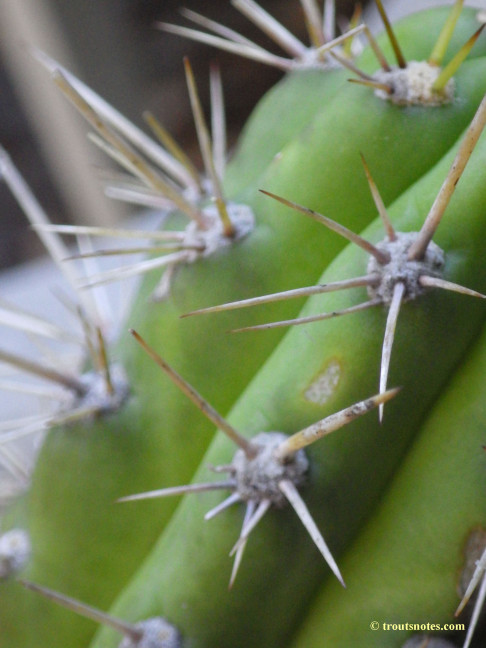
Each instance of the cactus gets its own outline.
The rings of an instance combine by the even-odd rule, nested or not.
[[[74,372],[0,350],[0,359],[63,388],[63,404],[38,422],[48,428],[28,490],[5,512],[0,551],[0,647],[104,648],[121,646],[266,646],[401,646],[426,624],[453,624],[482,578],[485,546],[484,453],[481,447],[486,277],[483,273],[486,137],[486,46],[476,10],[454,6],[418,13],[391,27],[378,0],[386,31],[376,41],[356,15],[347,35],[332,40],[332,3],[326,2],[324,22],[314,2],[302,2],[312,46],[306,47],[251,0],[235,0],[235,6],[270,33],[292,58],[272,55],[192,11],[185,15],[214,35],[167,24],[160,27],[282,68],[287,75],[255,108],[232,160],[225,162],[222,93],[218,71],[211,70],[212,134],[208,128],[189,60],[183,64],[204,166],[202,176],[152,115],[147,120],[163,145],[154,142],[43,52],[35,53],[62,91],[97,131],[96,142],[131,175],[120,184],[134,199],[165,208],[165,229],[145,232],[52,226],[6,153],[0,159],[2,175],[74,287],[88,355],[81,370]],[[57,234],[142,238],[150,243],[149,260],[82,278]],[[119,339],[112,345],[88,291],[78,289],[132,276],[146,274]],[[17,310],[16,324],[32,334],[63,339],[56,327]],[[357,56],[349,40],[365,34],[371,43]],[[482,585],[466,642],[470,642],[485,592]],[[474,557],[464,556],[471,536],[477,539]],[[419,627],[387,631],[384,623]],[[84,247],[76,258],[97,256]]]

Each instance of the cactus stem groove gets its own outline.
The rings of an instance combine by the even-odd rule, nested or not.
[[[226,434],[237,446],[243,450],[248,457],[255,456],[256,451],[253,445],[241,435],[190,385],[158,354],[151,348],[135,330],[132,329],[128,330],[144,350],[167,375],[182,392],[196,405],[207,418]]]
[[[260,192],[297,211],[309,216],[318,222],[324,225],[329,229],[339,234],[348,240],[354,243],[376,258],[379,263],[384,264],[390,262],[390,256],[386,253],[381,251],[375,246],[354,232],[343,226],[331,219],[307,207],[303,206],[267,191],[260,189]]]
[[[279,487],[283,492],[317,547],[331,569],[343,587],[346,587],[344,580],[338,567],[323,537],[308,510],[297,489],[291,481],[287,480],[283,480],[279,483]]]
[[[184,314],[179,317],[183,318],[198,315],[226,311],[255,306],[276,301],[319,294],[357,287],[367,286],[376,284],[379,279],[378,275],[374,274],[369,274],[357,278],[302,288],[290,290],[228,303],[196,310]]]
[[[344,585],[341,574],[308,510],[297,491],[297,487],[303,482],[309,463],[302,449],[392,398],[399,392],[397,388],[355,404],[308,427],[289,437],[279,432],[259,433],[249,441],[243,437],[228,423],[177,373],[144,341],[135,330],[129,331],[146,352],[188,398],[239,447],[230,464],[216,467],[214,471],[227,473],[232,477],[227,481],[192,484],[173,487],[126,496],[116,501],[124,502],[223,489],[234,491],[229,497],[204,515],[206,520],[211,519],[234,504],[244,500],[247,505],[240,535],[229,556],[235,556],[229,586],[233,585],[249,535],[273,504],[279,508],[286,500],[290,503],[319,550],[339,580]]]
[[[381,300],[377,298],[347,308],[305,317],[302,317],[257,325],[238,328],[230,331],[232,333],[236,333],[252,331],[269,330],[276,328],[298,325],[302,325],[333,318],[365,310],[382,304]]]

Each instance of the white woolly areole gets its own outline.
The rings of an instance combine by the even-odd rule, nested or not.
[[[451,78],[442,91],[434,91],[433,85],[441,72],[441,68],[425,62],[410,61],[405,69],[393,67],[390,71],[380,70],[372,77],[375,81],[388,85],[392,90],[391,94],[381,89],[375,90],[375,95],[383,99],[388,100],[397,105],[416,105],[437,106],[450,103],[454,97],[455,83]]]
[[[257,501],[268,500],[277,506],[281,506],[287,501],[279,487],[279,482],[283,480],[289,480],[297,487],[304,482],[309,463],[304,451],[300,450],[283,461],[276,458],[274,452],[279,445],[288,438],[285,434],[278,432],[269,432],[256,435],[251,441],[252,445],[258,446],[259,451],[254,458],[249,459],[241,448],[235,454],[232,464],[236,481],[236,491],[242,500],[250,500]]]
[[[0,536],[0,580],[14,575],[24,567],[30,558],[31,554],[31,545],[29,536],[25,530],[19,529],[13,529]]]
[[[129,637],[125,637],[119,645],[119,648],[181,648],[181,638],[177,629],[159,616],[154,618],[145,620],[136,624],[135,628],[142,631],[143,635],[140,640],[135,642]]]
[[[377,283],[368,287],[368,294],[373,299],[380,298],[386,306],[391,303],[395,286],[399,281],[405,285],[404,300],[412,300],[424,293],[426,289],[419,282],[419,278],[424,275],[435,277],[441,277],[445,261],[443,250],[432,241],[428,245],[424,258],[420,260],[408,260],[408,253],[409,249],[418,236],[418,232],[403,233],[397,232],[395,241],[386,240],[375,245],[378,249],[389,254],[391,258],[390,262],[385,265],[380,264],[374,256],[370,257],[367,269],[368,273],[376,275],[380,278]]]
[[[97,414],[108,414],[116,411],[121,407],[128,396],[130,391],[129,384],[124,369],[119,365],[115,364],[110,367],[110,379],[113,389],[113,394],[107,390],[106,378],[102,373],[93,371],[83,374],[79,380],[86,388],[86,393],[82,396],[77,396],[71,404],[68,412],[76,409],[95,409]]]
[[[234,234],[230,238],[224,234],[224,227],[215,205],[209,205],[202,210],[207,224],[207,229],[202,229],[197,222],[191,221],[184,231],[184,236],[182,247],[187,246],[198,249],[187,249],[180,253],[176,253],[173,262],[169,264],[152,296],[155,301],[161,301],[169,296],[175,271],[182,265],[191,264],[202,258],[208,257],[221,248],[227,247],[246,236],[255,228],[255,217],[250,207],[241,204],[227,203],[226,208],[227,212],[234,229]]]
[[[183,245],[200,247],[202,250],[191,250],[187,256],[186,262],[191,263],[200,258],[206,257],[211,255],[219,249],[230,245],[249,234],[253,230],[255,223],[254,215],[250,207],[240,204],[230,203],[226,205],[227,212],[235,231],[232,237],[225,236],[224,227],[215,205],[211,205],[203,209],[203,213],[207,220],[209,226],[206,230],[201,229],[195,221],[191,221],[185,229],[185,234]]]

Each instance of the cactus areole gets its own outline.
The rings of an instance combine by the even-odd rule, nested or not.
[[[0,305],[1,321],[27,332],[46,352],[40,360],[0,346],[0,360],[43,384],[30,391],[49,395],[52,408],[35,419],[13,421],[0,438],[0,460],[23,487],[2,516],[0,540],[0,648],[360,648],[447,645],[454,622],[461,645],[473,647],[486,594],[486,489],[484,368],[486,197],[486,43],[483,14],[457,0],[391,24],[380,0],[375,0],[385,31],[374,38],[357,7],[348,24],[336,19],[334,2],[295,1],[295,11],[304,15],[309,42],[300,39],[254,0],[232,0],[232,6],[273,40],[279,54],[190,9],[181,12],[195,27],[160,24],[161,38],[189,38],[282,70],[282,78],[256,106],[231,156],[227,155],[222,76],[214,64],[209,73],[211,116],[207,120],[189,59],[183,62],[203,169],[199,170],[154,115],[145,115],[154,140],[44,52],[33,52],[59,89],[96,131],[93,139],[124,171],[108,182],[107,195],[161,210],[162,228],[152,230],[52,224],[6,152],[0,149],[0,173],[73,289],[69,304],[79,330],[65,330],[28,312],[28,305]],[[100,303],[104,284],[144,276],[115,343]],[[46,432],[33,470],[22,462],[15,445],[35,428]],[[440,623],[435,635],[379,629],[383,622]],[[85,362],[70,366],[58,347],[74,342],[85,349]],[[120,266],[93,271],[92,257],[120,256]],[[80,253],[69,252],[60,235],[78,236]],[[472,537],[479,538],[472,560],[468,554]],[[140,261],[127,261],[134,253],[147,255]],[[100,236],[110,249],[97,249]]]

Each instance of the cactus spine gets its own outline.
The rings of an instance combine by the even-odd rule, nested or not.
[[[452,440],[462,422],[448,415],[456,383],[468,404],[467,376],[480,383],[480,346],[471,348],[484,323],[484,303],[462,295],[440,294],[431,287],[451,289],[481,298],[486,290],[482,245],[486,204],[484,110],[486,50],[474,10],[436,10],[410,17],[392,29],[350,64],[349,49],[329,49],[330,2],[322,32],[314,3],[303,3],[313,47],[304,48],[251,0],[237,0],[236,7],[270,28],[294,59],[273,58],[254,46],[165,26],[169,30],[242,52],[289,70],[289,74],[254,112],[234,160],[224,169],[218,75],[211,73],[215,102],[212,139],[206,126],[189,62],[184,64],[206,175],[201,179],[162,134],[171,154],[146,139],[66,71],[39,53],[61,89],[97,130],[103,147],[137,179],[136,195],[172,203],[167,230],[147,234],[154,255],[142,265],[89,279],[88,284],[166,266],[162,287],[156,274],[147,275],[128,321],[155,364],[126,333],[108,351],[96,315],[86,303],[80,311],[92,355],[91,365],[71,380],[49,368],[43,377],[60,381],[72,393],[71,408],[44,422],[51,426],[25,499],[6,517],[5,528],[23,526],[29,531],[33,555],[21,576],[105,610],[122,622],[133,644],[143,646],[139,621],[162,616],[177,628],[174,641],[185,646],[257,646],[309,645],[329,630],[329,646],[365,645],[369,639],[352,619],[355,598],[383,596],[383,606],[358,608],[395,618],[415,612],[414,580],[407,591],[412,604],[400,607],[379,583],[374,537],[384,528],[395,534],[415,493],[408,466],[437,451],[435,416],[447,418]],[[1,645],[82,648],[89,645],[94,627],[46,601],[11,579],[0,587]],[[458,562],[457,550],[471,526],[484,524],[480,458],[473,459],[477,470],[460,472],[461,492],[475,494],[473,505],[454,517],[454,549],[441,556],[448,569],[427,612],[448,621],[461,600],[451,589]],[[410,262],[428,261],[414,276],[414,289],[392,258],[395,252],[381,244],[383,221],[373,219],[377,210],[382,215],[390,244],[419,231],[399,254]],[[310,446],[305,460],[300,453],[308,441],[332,430],[337,416],[342,423],[380,404],[382,427],[372,413]],[[115,503],[155,489],[185,498]],[[118,646],[119,635],[106,627],[93,639],[92,648]],[[320,610],[322,600],[326,608],[337,606],[349,639]],[[58,240],[40,220],[32,199],[26,207],[51,246]],[[338,593],[317,547],[341,582],[351,578],[349,590]],[[32,372],[42,370],[3,350],[1,358]],[[376,264],[367,264],[364,252],[336,236],[336,230],[373,253]],[[200,518],[245,501],[246,514],[236,505],[206,526]],[[383,414],[387,383],[403,387]],[[272,510],[289,501],[316,545],[287,510]],[[220,484],[208,479],[208,465],[228,475]],[[473,450],[479,440],[472,433],[456,459]],[[285,330],[267,323],[292,321],[310,324]],[[382,567],[385,576],[397,561],[392,547]],[[411,74],[418,95],[399,94]],[[381,634],[380,641],[399,647],[402,637]],[[424,492],[421,502],[427,502],[428,476],[419,465]],[[231,312],[194,316],[199,310],[221,310],[224,302]],[[214,25],[190,11],[188,17],[214,30]],[[275,114],[289,102],[289,113],[275,124]],[[176,385],[164,384],[158,367],[169,373]],[[270,328],[227,335],[227,329]],[[346,83],[351,65],[360,83]],[[376,278],[391,264],[393,278]],[[365,308],[360,305],[367,285],[371,294]],[[256,460],[267,453],[271,461],[262,468]],[[113,357],[122,365],[124,378],[119,380]],[[233,493],[225,501],[218,492],[225,487]],[[283,298],[309,297],[299,315],[300,300]],[[357,313],[338,320],[336,314],[352,310]],[[233,574],[227,554],[234,545]],[[16,175],[7,160],[5,177]],[[382,396],[363,402],[379,388]],[[391,282],[390,295],[380,285]]]

